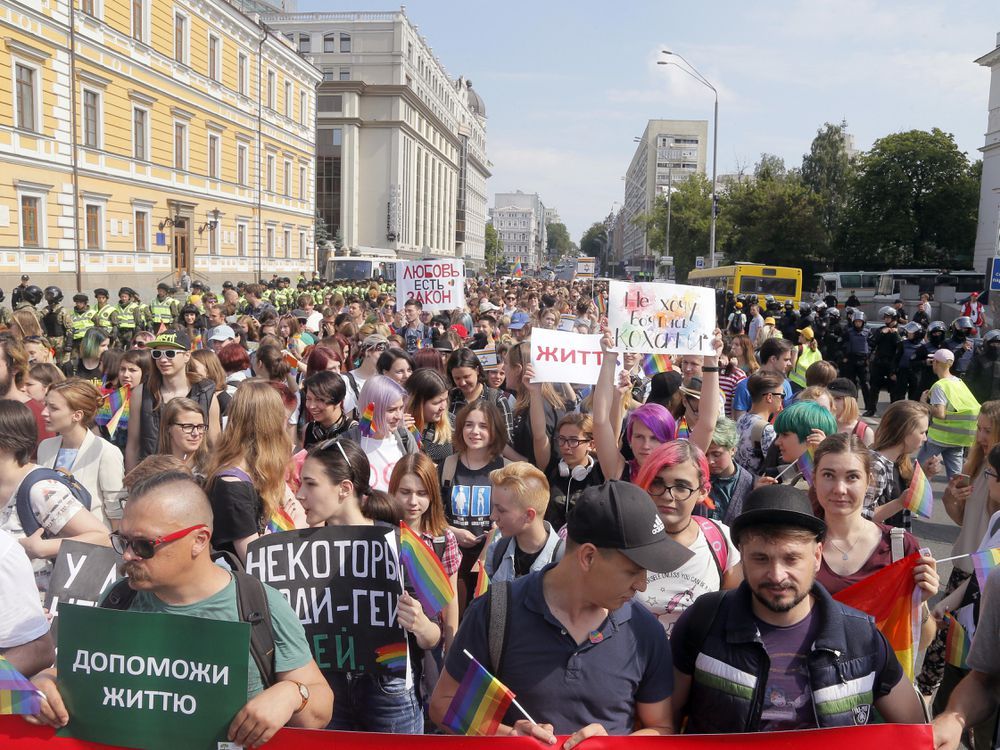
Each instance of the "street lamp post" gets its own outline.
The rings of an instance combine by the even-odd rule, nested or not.
[[[716,236],[717,196],[716,192],[718,131],[718,91],[696,68],[679,53],[663,49],[663,54],[679,58],[685,64],[687,68],[674,63],[677,67],[708,88],[713,92],[715,98],[714,107],[713,142],[712,179],[709,266],[714,268],[716,264]],[[658,65],[670,65],[673,61],[658,61]]]

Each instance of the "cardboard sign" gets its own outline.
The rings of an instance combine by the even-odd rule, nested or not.
[[[499,357],[495,347],[481,349],[474,349],[472,350],[479,360],[485,372],[498,370],[500,363]]]
[[[561,382],[596,385],[604,355],[600,346],[601,334],[568,333],[537,328],[532,330],[530,341],[530,355],[534,373],[533,382]]]
[[[100,602],[102,593],[119,578],[118,565],[122,562],[120,557],[112,548],[70,540],[64,540],[53,568],[44,604],[52,617],[51,630],[53,637],[58,636],[59,604],[73,604],[94,607]]]
[[[583,279],[594,278],[596,270],[596,259],[592,257],[579,257],[577,259],[575,277],[578,279]]]
[[[402,309],[407,300],[415,299],[421,302],[423,311],[448,311],[465,306],[464,269],[464,261],[455,259],[441,259],[421,261],[397,261],[396,282],[397,291],[396,295],[397,309]]]
[[[376,672],[397,676],[409,675],[405,634],[396,617],[398,599],[402,592],[396,530],[382,526],[328,526],[266,535],[249,544],[245,571],[272,586],[285,596],[302,623],[316,662],[325,673],[350,672]]]
[[[625,282],[612,280],[609,284],[609,327],[613,337],[615,350],[621,352],[709,355],[713,354],[712,339],[716,324],[715,295],[712,289],[694,286],[646,282]]]
[[[225,740],[230,722],[247,702],[250,624],[170,614],[122,611],[63,604],[57,658],[59,687],[71,719],[57,734],[113,745],[150,750],[174,750],[178,748],[210,748]]]

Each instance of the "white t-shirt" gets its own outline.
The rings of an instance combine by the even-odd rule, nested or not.
[[[936,383],[930,388],[929,399],[929,403],[932,405],[943,405],[947,407],[948,401],[943,389]],[[961,379],[953,375],[946,378],[949,380],[959,381]]]
[[[0,648],[6,649],[25,644],[42,636],[49,630],[49,623],[42,609],[31,563],[20,544],[10,533],[0,530]]]
[[[389,492],[389,479],[396,463],[404,456],[395,435],[391,435],[385,439],[377,439],[365,437],[361,437],[361,448],[368,457],[371,468],[370,484],[373,489]]]
[[[681,567],[669,573],[647,573],[647,590],[635,594],[635,599],[656,616],[669,636],[674,624],[695,599],[703,594],[721,590],[721,580],[716,562],[704,533],[699,528],[697,538],[690,548],[694,555]],[[727,571],[740,562],[740,554],[732,542],[729,528],[724,524],[716,522],[722,532],[728,548]]]
[[[355,409],[357,405],[357,399],[352,386],[348,378],[346,373],[341,373],[341,377],[344,382],[346,390],[345,396],[342,407],[344,413],[349,413]],[[363,381],[358,381],[359,393],[361,385],[363,385]]]

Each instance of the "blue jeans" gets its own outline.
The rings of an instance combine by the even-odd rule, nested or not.
[[[422,734],[424,730],[423,712],[413,688],[406,688],[404,678],[368,674],[338,673],[328,678],[335,697],[333,717],[327,728],[332,730],[403,734]]]
[[[964,457],[964,447],[944,446],[927,440],[924,444],[918,454],[917,461],[922,464],[928,459],[936,455],[941,455],[946,472],[946,476],[950,480],[953,476],[962,472]]]

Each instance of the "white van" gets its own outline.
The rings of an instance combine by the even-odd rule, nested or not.
[[[816,300],[821,300],[828,295],[833,294],[841,304],[845,304],[853,292],[862,304],[872,302],[878,289],[879,281],[882,272],[874,271],[845,271],[843,272],[827,272],[816,274],[817,282],[816,289],[813,295]]]

